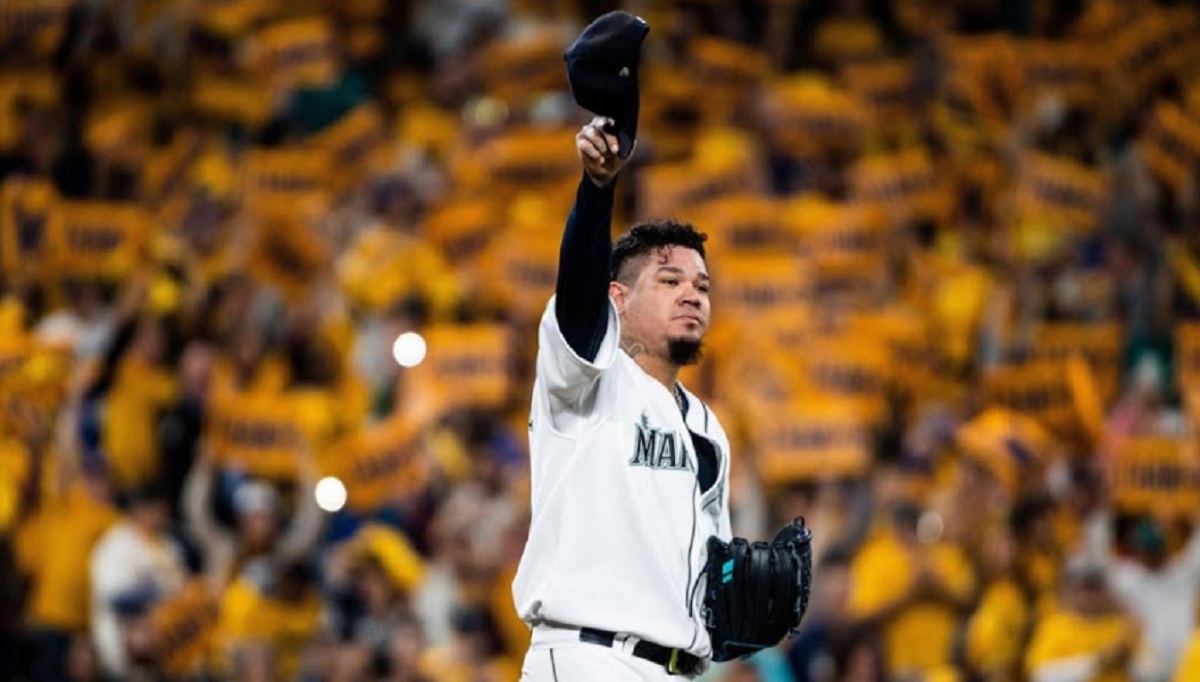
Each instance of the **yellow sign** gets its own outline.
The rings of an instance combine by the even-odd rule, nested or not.
[[[13,177],[5,181],[0,190],[0,262],[5,272],[15,277],[34,277],[43,272],[50,258],[50,224],[55,205],[57,194],[51,183],[41,180]]]
[[[1081,435],[1089,439],[1092,445],[1099,444],[1103,436],[1104,424],[1104,409],[1100,389],[1095,378],[1095,374],[1086,360],[1078,356],[1067,358],[1065,369],[1082,431]]]
[[[693,71],[693,78],[704,85],[704,106],[700,108],[700,115],[710,123],[726,123],[739,106],[771,73],[771,65],[766,55],[761,51],[735,41],[700,35],[688,40],[689,61]]]
[[[133,203],[86,201],[60,201],[52,215],[51,242],[56,266],[62,273],[83,276],[119,278],[128,275],[144,258],[151,230],[150,217],[141,206]]]
[[[1178,280],[1178,286],[1191,297],[1194,302],[1200,302],[1200,265],[1192,253],[1192,249],[1177,237],[1167,237],[1165,247],[1165,253],[1167,261]]]
[[[189,90],[192,105],[198,112],[219,120],[241,123],[251,127],[257,127],[267,122],[273,113],[273,106],[270,92],[259,84],[248,80],[202,71],[197,75],[195,83]]]
[[[61,86],[56,72],[47,69],[34,71],[0,71],[0,149],[7,150],[16,144],[21,134],[21,122],[18,117],[15,105],[18,101],[25,100],[44,107],[56,105],[59,101]]]
[[[24,334],[13,334],[9,329],[0,337],[0,383],[11,378],[21,371],[30,354],[32,345],[30,337]]]
[[[1100,392],[1099,399],[1106,404],[1114,400],[1119,389],[1122,354],[1122,335],[1119,323],[1075,323],[1041,323],[1034,332],[1032,352],[1034,358],[1054,362],[1063,362],[1073,356],[1079,356],[1086,360],[1095,377],[1096,384]]]
[[[752,424],[764,419],[761,410],[799,398],[810,392],[800,361],[791,353],[776,347],[773,339],[756,335],[732,335],[730,342],[740,344],[736,351],[727,351],[718,363],[716,387],[723,402],[739,413],[746,423]]]
[[[1134,513],[1155,513],[1165,515],[1192,515],[1200,510],[1200,467],[1196,460],[1194,447],[1182,444],[1179,440],[1167,437],[1137,437],[1125,441],[1116,452],[1113,464],[1113,493],[1116,506],[1123,511]]]
[[[292,478],[295,474],[298,458],[306,447],[304,441],[305,431],[297,413],[285,395],[252,395],[221,392],[214,397],[206,432],[208,446],[219,460],[244,469],[254,475],[272,478]]]
[[[850,93],[866,105],[875,118],[875,124],[886,129],[892,129],[912,122],[911,116],[915,95],[915,77],[913,63],[908,60],[890,60],[878,62],[848,65],[841,71]]]
[[[24,438],[36,433],[44,435],[54,422],[66,395],[70,352],[66,349],[39,347],[31,337],[21,334],[7,334],[0,342],[0,433],[19,438]]]
[[[508,307],[521,317],[532,319],[540,316],[554,290],[558,272],[559,240],[548,231],[531,232],[515,229],[507,229],[495,240],[488,255],[488,268],[492,286]]]
[[[1155,109],[1153,116],[1137,146],[1138,150],[1149,169],[1162,181],[1168,184],[1177,191],[1182,191],[1193,177],[1195,169],[1200,158],[1200,124],[1186,113],[1177,104],[1162,101]]]
[[[989,89],[997,87],[999,99],[1009,99],[1020,87],[1020,60],[1014,39],[1008,33],[990,33],[992,34],[946,35],[945,43],[950,75],[974,80]]]
[[[811,401],[794,401],[779,406],[757,420],[752,427],[754,446],[757,452],[759,469],[764,481],[771,485],[816,479],[861,476],[869,467],[872,454],[871,436],[868,425],[848,410],[840,410],[828,403]]]
[[[689,43],[689,53],[699,73],[705,75],[700,81],[710,85],[745,87],[758,83],[770,73],[769,59],[762,52],[737,42],[708,36],[693,38]]]
[[[540,185],[554,185],[562,183],[564,179],[578,178],[580,174],[574,150],[573,137],[574,131],[559,129],[518,128],[484,143],[471,157],[471,163],[479,165],[490,182],[499,184],[502,190],[508,193],[524,190]]]
[[[1104,176],[1100,171],[1072,160],[1030,151],[1022,160],[1018,176],[1015,202],[1018,212],[1025,217],[1058,224],[1062,227],[1080,230],[1090,230],[1096,227],[1102,207],[1107,199],[1107,190]]]
[[[700,96],[702,85],[694,81],[684,66],[659,63],[642,63],[639,75],[643,92],[654,92],[653,97],[645,97],[640,104],[639,119],[639,134],[655,141],[656,163],[675,163],[684,161],[692,154],[695,135],[702,118]]]
[[[6,0],[0,4],[0,45],[20,45],[24,49],[31,49],[35,54],[48,55],[58,47],[66,32],[68,12],[72,8],[73,0]]]
[[[260,224],[258,234],[252,245],[248,264],[251,274],[264,283],[276,286],[293,301],[299,300],[305,296],[321,271],[327,266],[329,260],[328,247],[314,231],[301,222],[285,219],[270,219]]]
[[[211,31],[226,36],[236,36],[251,27],[254,23],[270,16],[277,10],[280,0],[200,0],[196,3],[199,23]]]
[[[749,189],[750,179],[741,167],[735,166],[714,169],[698,168],[689,163],[655,164],[643,171],[644,185],[654,190],[642,196],[646,204],[641,211],[644,216],[664,216],[688,212],[703,202],[743,192]]]
[[[331,202],[328,190],[329,174],[329,155],[320,148],[292,148],[286,149],[254,150],[246,154],[244,183],[247,207],[261,217],[313,217],[321,215]]]
[[[893,307],[875,311],[855,314],[846,321],[844,333],[851,337],[879,344],[886,349],[888,360],[887,366],[888,387],[912,398],[923,392],[928,397],[929,390],[934,381],[934,370],[937,360],[937,354],[930,340],[926,320],[920,315]]]
[[[441,251],[452,266],[463,266],[468,269],[487,248],[498,231],[501,224],[502,208],[488,197],[474,200],[461,200],[442,205],[425,217],[422,232]]]
[[[536,31],[511,39],[490,41],[478,60],[481,75],[488,93],[508,102],[521,103],[545,91],[563,89],[568,85],[562,56],[565,46],[555,31]]]
[[[950,74],[937,99],[933,102],[930,111],[931,121],[945,138],[949,147],[956,150],[964,150],[972,148],[998,127],[994,116],[990,121],[986,116],[991,105],[982,86],[974,80],[960,75]]]
[[[1131,21],[1119,31],[1112,49],[1125,81],[1131,83],[1139,93],[1143,93],[1165,76],[1182,71],[1194,62],[1199,21],[1195,9],[1184,4],[1174,8],[1165,8],[1150,4],[1136,13]]]
[[[424,362],[410,371],[412,381],[408,383],[408,392],[418,397],[433,397],[441,409],[474,408],[499,408],[510,398],[510,374],[513,349],[510,331],[503,324],[473,324],[469,325],[437,325],[428,328],[423,332],[428,351]]]
[[[182,132],[175,135],[167,145],[151,153],[143,170],[143,188],[150,202],[159,207],[186,187],[191,174],[192,165],[201,154],[203,141],[199,134],[188,132]]]
[[[775,84],[768,94],[768,105],[776,124],[771,130],[774,145],[798,158],[808,158],[827,149],[847,149],[861,140],[866,128],[868,117],[861,104],[851,94],[822,80],[811,77],[797,77]]]
[[[781,207],[776,200],[762,196],[747,194],[737,194],[702,204],[694,208],[693,222],[709,235],[709,240],[705,247],[723,258],[731,256],[776,256],[795,252],[798,246],[797,234],[786,220]]]
[[[774,311],[794,310],[812,300],[811,281],[802,264],[797,259],[779,256],[768,258],[725,258],[714,265],[714,307],[720,308],[723,314],[731,314],[750,323]]]
[[[1191,389],[1200,389],[1200,322],[1181,322],[1176,325],[1175,332],[1175,364],[1178,381],[1181,387]]]
[[[855,405],[859,416],[873,424],[884,418],[886,409],[886,390],[890,373],[888,351],[882,343],[856,338],[846,334],[835,334],[810,341],[801,360],[805,366],[805,373],[808,384],[823,394],[845,398],[847,403]]]
[[[981,398],[984,404],[1000,406],[1035,418],[1053,431],[1073,433],[1078,423],[1078,415],[1071,387],[1063,363],[1054,361],[1031,361],[1019,364],[1005,365],[990,370],[983,378]]]
[[[313,17],[280,22],[263,29],[258,36],[258,67],[274,87],[286,90],[300,86],[325,86],[331,84],[338,75],[338,69],[333,28],[325,18]]]
[[[402,498],[422,488],[428,479],[428,467],[415,440],[419,433],[418,424],[408,419],[394,417],[385,422],[365,428],[333,445],[322,458],[328,463],[323,469],[326,473],[337,476],[345,485],[348,491],[347,504],[349,509],[359,512],[370,512],[390,501]]]
[[[1017,53],[1022,63],[1023,86],[1022,94],[1027,106],[1034,105],[1043,95],[1054,95],[1061,98],[1068,104],[1083,106],[1094,106],[1101,100],[1104,72],[1104,56],[1093,48],[1080,42],[1041,40],[1027,40],[1017,45]]]
[[[889,216],[898,219],[924,218],[941,221],[953,207],[953,192],[925,149],[913,148],[905,151],[884,155],[869,156],[858,162],[851,171],[851,194],[855,201],[884,208]]]
[[[157,664],[163,673],[178,678],[190,676],[202,672],[212,649],[219,615],[219,604],[204,581],[196,580],[188,585],[180,593],[156,606],[150,617],[150,626],[155,636]]]
[[[807,196],[791,202],[787,210],[787,219],[800,234],[800,251],[811,258],[816,270],[816,275],[822,280],[850,277],[862,281],[875,282],[883,275],[884,233],[879,211],[874,207],[864,203],[845,204]]]
[[[330,180],[340,188],[347,188],[368,175],[371,171],[370,156],[385,140],[384,118],[376,104],[363,104],[344,116],[317,137],[317,144],[328,151],[328,160],[334,172],[330,174]]]

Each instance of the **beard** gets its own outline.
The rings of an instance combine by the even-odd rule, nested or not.
[[[698,339],[668,339],[668,355],[670,362],[678,366],[686,366],[698,363],[702,356],[702,341]]]

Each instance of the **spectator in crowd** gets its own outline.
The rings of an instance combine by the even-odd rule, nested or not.
[[[119,518],[117,512],[112,506],[105,486],[97,478],[85,478],[75,481],[58,501],[45,503],[29,523],[23,543],[25,560],[29,565],[28,619],[38,641],[35,674],[40,680],[59,681],[69,679],[69,661],[79,657],[75,652],[90,652],[89,587],[92,577],[89,571],[90,561],[97,543]]]
[[[1140,516],[1129,528],[1125,544],[1128,548],[1128,556],[1119,555],[1112,539],[1115,518],[1101,510],[1093,520],[1089,535],[1090,555],[1107,566],[1107,577],[1113,592],[1124,610],[1134,617],[1142,634],[1142,654],[1136,662],[1137,680],[1148,682],[1169,680],[1180,664],[1189,634],[1197,628],[1195,603],[1200,596],[1200,533],[1196,529],[1179,550],[1172,554],[1168,539],[1168,529],[1162,520],[1150,515]]]
[[[1065,570],[1063,599],[1058,609],[1039,618],[1030,641],[1025,662],[1027,674],[1036,682],[1075,681],[1084,682],[1133,680],[1132,665],[1141,643],[1137,624],[1122,611],[1110,589],[1104,567],[1089,557],[1073,559]]]
[[[298,456],[299,473],[297,480],[301,494],[296,496],[296,507],[289,521],[276,489],[269,481],[248,479],[237,484],[232,493],[232,504],[237,529],[233,532],[226,531],[212,514],[215,464],[210,453],[205,453],[197,462],[187,480],[184,491],[185,513],[189,530],[200,548],[200,553],[204,558],[207,577],[216,590],[222,588],[244,569],[270,573],[285,565],[301,560],[313,551],[322,529],[323,518],[314,496],[307,493],[315,487],[314,465],[308,456]]]
[[[262,564],[250,564],[222,591],[220,603],[220,619],[215,633],[218,650],[217,670],[232,671],[235,663],[242,665],[242,675],[262,675],[271,670],[276,678],[295,679],[308,668],[310,647],[318,638],[321,613],[321,603],[312,566],[301,560],[280,565],[273,570],[266,570]]]
[[[1010,682],[1021,679],[1023,665],[1022,654],[1027,643],[1033,618],[1028,587],[1023,581],[1016,564],[1017,547],[1006,527],[998,527],[990,531],[983,566],[983,584],[978,603],[967,624],[966,635],[966,657],[971,669],[988,682]]]
[[[410,543],[399,533],[383,525],[370,525],[359,530],[353,539],[333,552],[327,561],[326,580],[338,595],[339,629],[344,641],[338,646],[333,680],[356,680],[371,675],[396,674],[419,662],[412,652],[415,642],[418,653],[422,644],[420,626],[413,609],[412,594],[424,578],[424,563]]]
[[[854,625],[847,611],[847,600],[850,589],[850,555],[837,551],[827,552],[817,567],[813,583],[823,587],[815,593],[799,632],[788,645],[788,659],[793,677],[798,682],[831,682],[837,678],[835,652],[849,640],[854,639]]]
[[[104,675],[119,679],[136,679],[149,673],[144,656],[129,635],[138,621],[146,617],[153,606],[181,590],[187,578],[182,552],[169,534],[171,501],[165,498],[163,490],[151,484],[138,488],[131,494],[128,514],[112,526],[96,543],[90,562],[91,604],[91,631]]]
[[[952,647],[961,614],[970,605],[977,581],[973,568],[961,547],[942,538],[940,529],[922,521],[927,512],[919,499],[904,494],[882,501],[879,533],[865,543],[852,562],[850,573],[851,589],[848,608],[852,619],[874,623],[882,632],[888,670],[897,675],[930,674],[952,663]]]

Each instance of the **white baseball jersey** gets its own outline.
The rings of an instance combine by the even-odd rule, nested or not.
[[[714,534],[728,541],[731,536],[728,508],[729,442],[714,413],[693,394],[683,391],[688,406],[686,420],[671,391],[644,371],[619,347],[620,329],[616,309],[610,300],[606,333],[594,362],[578,357],[561,334],[552,298],[541,320],[530,424],[532,518],[528,540],[512,587],[520,617],[532,625],[542,622],[628,633],[663,646],[682,649],[701,657],[711,656],[711,644],[701,615],[707,539]],[[715,447],[718,477],[706,492],[699,489],[697,453],[689,430]]]

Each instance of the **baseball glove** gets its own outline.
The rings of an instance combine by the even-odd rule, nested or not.
[[[708,539],[708,559],[705,569],[707,581],[704,604],[704,614],[713,649],[713,660],[719,662],[748,656],[763,648],[774,646],[785,637],[794,633],[807,609],[811,584],[811,531],[805,527],[803,518],[797,518],[783,528],[771,542],[751,542],[738,537],[727,543],[714,536]]]

